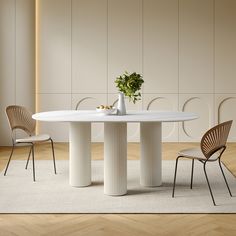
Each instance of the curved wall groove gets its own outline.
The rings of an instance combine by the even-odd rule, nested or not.
[[[184,98],[182,108],[181,110],[184,112],[194,112],[198,114],[199,118],[195,120],[186,122],[182,122],[180,128],[181,126],[182,138],[186,141],[193,141],[197,140],[199,141],[204,133],[213,125],[213,119],[212,121],[213,115],[213,111],[211,101],[209,98],[201,96],[194,96],[192,97]]]
[[[155,97],[147,104],[146,109],[147,110],[157,110],[164,111],[164,110],[168,111],[172,111],[174,110],[174,106],[170,99],[169,99],[166,97]],[[163,123],[162,126],[162,136],[163,140],[167,140],[171,138],[173,135],[175,131],[177,124],[175,123]]]
[[[217,112],[217,118],[218,123],[233,119],[234,120],[230,133],[230,141],[236,141],[236,109],[232,109],[236,107],[236,96],[231,96],[223,99],[219,102]]]

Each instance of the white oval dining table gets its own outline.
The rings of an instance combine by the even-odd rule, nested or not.
[[[178,122],[198,119],[197,115],[193,113],[166,111],[128,111],[126,115],[120,116],[115,114],[107,115],[102,115],[93,110],[83,110],[79,111],[71,110],[65,110],[61,111],[53,111],[37,113],[32,116],[35,120],[51,122],[70,122],[69,137],[70,150],[69,171],[69,181],[71,186],[78,187],[90,186],[91,182],[91,123],[96,122],[100,122],[104,123],[104,194],[115,196],[124,195],[127,193],[127,123],[131,122],[140,123],[140,144],[141,148],[140,163],[140,184],[144,186],[160,186],[162,182],[162,122]]]

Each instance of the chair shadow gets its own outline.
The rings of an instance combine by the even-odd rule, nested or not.
[[[171,183],[162,183],[162,185],[161,186],[149,187],[144,187],[140,185],[139,184],[140,188],[139,190],[138,187],[135,189],[128,189],[127,191],[127,195],[136,195],[152,193],[157,192],[164,192],[162,191],[168,192],[172,191],[173,184]]]
[[[144,187],[140,185],[136,185],[138,186],[134,189],[127,189],[127,194],[125,195],[133,195],[150,194],[157,192],[167,192],[171,194],[172,192],[173,187],[173,183],[171,182],[163,182],[161,186],[151,187]],[[183,184],[179,183],[177,187],[178,189],[179,187],[178,196],[179,197],[183,197],[181,196],[185,194],[181,194],[181,189],[184,190],[188,189],[191,190],[189,186],[187,184]],[[104,186],[104,182],[102,181],[92,181],[91,186]],[[200,187],[198,185],[194,187],[196,188]]]

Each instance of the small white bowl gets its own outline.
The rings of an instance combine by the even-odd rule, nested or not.
[[[116,108],[114,107],[110,109],[104,109],[96,108],[96,111],[101,115],[108,115],[113,114],[116,110]]]

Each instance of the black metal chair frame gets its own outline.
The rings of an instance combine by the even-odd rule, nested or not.
[[[32,152],[32,157],[33,173],[33,181],[35,181],[35,166],[34,149],[34,144],[35,146],[34,142],[19,142],[19,143],[14,141],[13,137],[12,139],[12,143],[13,142],[11,153],[5,170],[4,175],[4,177],[7,173],[8,168],[12,157],[13,155],[14,150],[18,143],[19,144],[27,144],[31,146],[30,149],[28,156],[27,161],[25,168],[26,170],[28,167],[28,165],[30,158]],[[56,166],[55,159],[54,144],[52,139],[51,138],[49,139],[51,143],[53,159],[54,168],[54,172],[56,175]]]
[[[210,193],[214,206],[216,206],[212,191],[208,177],[206,170],[206,164],[209,162],[218,161],[221,171],[222,174],[226,185],[230,195],[232,198],[232,194],[225,176],[221,163],[221,157],[226,148],[226,146],[223,146],[219,148],[212,153],[211,156],[215,153],[221,150],[220,154],[219,155],[216,159],[210,159],[210,157],[205,160],[200,159],[193,157],[178,156],[176,160],[175,168],[174,181],[172,195],[172,197],[174,197],[176,181],[177,170],[178,162],[179,159],[182,158],[192,159],[192,163],[191,178],[190,188],[192,189],[193,183],[193,178],[194,164],[194,160],[198,160],[199,161],[203,164],[203,168],[205,176],[208,186]]]

